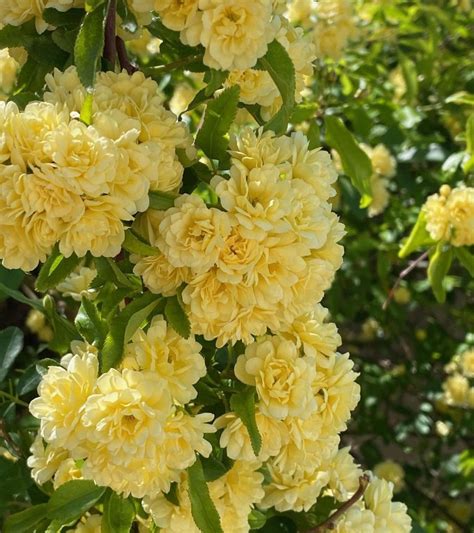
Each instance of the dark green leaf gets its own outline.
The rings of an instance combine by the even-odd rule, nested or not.
[[[78,74],[83,86],[89,89],[93,87],[96,73],[97,63],[102,53],[104,42],[104,31],[106,15],[106,4],[102,3],[99,7],[87,13],[81,25],[74,47],[74,56]]]
[[[57,10],[53,8],[45,8],[42,13],[42,18],[47,22],[53,26],[57,28],[63,26],[74,26],[78,25],[81,21],[84,15],[84,11],[81,9],[77,9],[73,8],[63,12]]]
[[[238,415],[247,429],[250,437],[252,448],[257,457],[260,452],[262,441],[258,428],[255,416],[255,387],[247,387],[243,391],[233,395],[230,400],[231,409]]]
[[[198,456],[195,463],[187,469],[188,475],[188,488],[191,505],[191,510],[194,521],[202,533],[223,533],[222,527],[220,522],[220,518],[214,503],[210,497],[209,490],[204,475],[202,466]]]
[[[153,247],[147,243],[139,237],[129,228],[125,233],[125,239],[123,244],[123,248],[130,253],[137,254],[143,256],[151,256],[158,255],[161,253],[159,249]]]
[[[98,340],[99,347],[103,342],[107,333],[107,324],[102,320],[95,304],[85,297],[83,297],[82,300],[81,305],[78,311],[74,322],[77,329],[82,336],[91,344]]]
[[[149,194],[150,204],[150,208],[157,210],[165,210],[170,208],[174,206],[174,202],[178,195],[172,193],[157,191],[150,191]]]
[[[7,269],[0,264],[0,282],[11,289],[15,290],[19,287],[23,279],[25,274],[22,270],[15,269],[13,270]],[[3,296],[0,292],[0,302],[3,298]]]
[[[71,322],[57,312],[54,300],[48,295],[43,298],[43,311],[52,327],[54,334],[53,339],[49,344],[50,348],[61,354],[65,353],[69,350],[71,342],[81,338],[78,332]]]
[[[0,293],[13,299],[29,306],[40,311],[43,310],[43,305],[39,299],[35,299],[29,298],[19,291],[10,288],[0,282]]]
[[[41,522],[46,517],[47,513],[48,504],[45,503],[30,507],[18,513],[12,515],[7,518],[4,525],[4,533],[30,533],[35,530],[35,526]]]
[[[460,262],[468,271],[473,278],[474,276],[474,255],[465,247],[455,247],[455,254],[457,258]]]
[[[413,252],[419,249],[424,246],[431,245],[435,242],[431,238],[426,228],[426,220],[424,212],[420,211],[417,221],[410,234],[406,241],[399,252],[398,256],[401,258],[404,258]]]
[[[129,340],[140,326],[163,300],[159,297],[151,293],[146,293],[137,298],[128,305],[117,316],[113,318],[110,326],[110,330],[105,340],[103,348],[101,352],[100,361],[101,371],[104,372],[117,365],[121,360],[123,353],[124,343]]]
[[[113,259],[102,257],[94,259],[98,274],[102,279],[113,282],[118,287],[132,289],[138,292],[141,288],[141,280],[137,276],[125,274]]]
[[[223,91],[217,98],[208,103],[202,125],[196,137],[196,145],[210,158],[225,164],[229,159],[227,152],[229,142],[227,136],[231,125],[235,118],[239,99],[240,89],[238,86],[233,86]]]
[[[278,134],[284,134],[286,130],[295,105],[295,92],[296,86],[294,66],[286,50],[277,40],[269,44],[267,54],[258,60],[256,68],[265,70],[269,73],[276,85],[282,98],[282,106],[280,109],[264,127],[265,130],[271,130]]]
[[[80,260],[75,254],[66,259],[59,251],[58,246],[55,246],[51,254],[41,268],[35,284],[37,290],[41,292],[45,292],[49,289],[55,287],[62,281],[76,268]]]
[[[165,311],[165,315],[167,320],[174,330],[180,335],[185,338],[189,337],[191,330],[190,323],[184,309],[179,301],[177,296],[172,296],[166,300]]]
[[[372,199],[371,183],[370,180],[372,173],[372,165],[368,156],[361,148],[344,124],[339,118],[332,116],[325,117],[326,135],[326,142],[339,153],[345,174],[350,178],[354,187],[358,190],[361,195],[360,207],[367,207],[370,203]]]
[[[85,480],[73,480],[67,482],[59,487],[52,495],[47,505],[47,517],[53,520],[59,519],[66,523],[74,518],[78,518],[91,508],[102,496],[105,491],[105,487],[98,487],[93,481]]]
[[[436,247],[434,252],[431,256],[428,268],[428,278],[434,294],[439,303],[443,303],[446,298],[446,292],[443,285],[443,281],[449,270],[453,259],[453,251],[452,247],[448,247],[441,241]]]
[[[19,328],[12,326],[0,331],[0,383],[4,380],[15,360],[23,348],[23,333]]]
[[[131,499],[123,498],[112,491],[108,491],[104,503],[103,513],[101,525],[101,529],[102,533],[129,533],[131,527],[135,516],[135,507]]]

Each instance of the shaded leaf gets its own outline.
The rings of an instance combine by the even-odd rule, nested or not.
[[[231,409],[239,416],[246,428],[249,434],[252,448],[257,457],[260,452],[262,444],[262,439],[256,422],[255,413],[255,387],[248,387],[242,391],[233,395],[230,400]]]
[[[0,331],[0,383],[4,380],[8,373],[16,358],[20,353],[23,347],[23,339],[24,341],[23,333],[19,328],[12,326]]]
[[[45,292],[49,289],[55,287],[62,281],[76,268],[79,263],[80,259],[74,254],[67,258],[66,258],[60,253],[57,245],[56,245],[48,258],[41,268],[35,284],[37,290],[41,292]]]
[[[180,335],[185,338],[189,337],[191,330],[190,322],[177,296],[171,296],[173,297],[167,298],[164,312],[167,320],[174,330]]]
[[[74,518],[78,518],[91,508],[101,498],[105,491],[105,487],[99,487],[92,481],[82,479],[69,481],[59,487],[52,495],[47,505],[47,517],[53,520],[58,519],[66,523]]]

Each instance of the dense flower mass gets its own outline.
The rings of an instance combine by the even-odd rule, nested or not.
[[[133,220],[135,213],[148,208],[148,189],[173,190],[180,186],[183,169],[177,158],[176,147],[191,150],[191,142],[185,126],[161,106],[157,84],[141,74],[105,73],[99,76],[94,102],[92,125],[88,126],[78,119],[86,95],[73,66],[64,72],[57,71],[46,79],[50,91],[45,94],[45,102],[32,102],[21,112],[14,103],[1,104],[0,189],[0,256],[7,267],[31,270],[46,259],[55,243],[67,258],[73,253],[82,258],[88,251],[94,256],[114,256],[119,253],[124,238],[125,224]]]
[[[470,246],[474,244],[474,187],[457,187],[452,189],[447,185],[443,185],[440,189],[439,194],[435,194],[430,196],[423,207],[423,211],[426,218],[426,228],[433,240],[438,241],[445,241],[457,247],[462,246]]]

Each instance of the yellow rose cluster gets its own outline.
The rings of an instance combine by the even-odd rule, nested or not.
[[[350,0],[318,0],[315,10],[317,22],[314,27],[313,34],[313,40],[316,46],[316,53],[318,57],[328,57],[337,60],[341,57],[342,52],[348,41],[357,36],[357,30],[353,14],[352,4]]]
[[[168,295],[174,294],[183,283],[187,284],[181,295],[195,332],[210,340],[217,339],[218,346],[239,341],[252,342],[254,336],[265,334],[268,328],[276,332],[305,312],[310,312],[329,286],[342,261],[343,247],[338,243],[345,231],[327,202],[334,193],[332,186],[337,175],[328,153],[317,149],[309,149],[308,142],[302,133],[295,133],[290,137],[277,137],[271,132],[256,132],[246,128],[231,141],[232,164],[228,176],[216,176],[212,182],[222,208],[208,207],[198,195],[181,195],[173,207],[163,212],[148,212],[140,217],[136,227],[162,254],[148,257],[131,257],[136,264],[134,271],[143,277],[145,285],[153,292]]]
[[[225,70],[244,70],[252,68],[260,57],[265,55],[269,43],[274,39],[279,27],[279,19],[275,15],[272,0],[134,0],[133,5],[138,13],[157,12],[163,24],[169,29],[180,32],[180,36],[183,43],[190,46],[202,45],[205,49],[204,62],[210,68]]]
[[[442,402],[449,406],[465,408],[474,408],[474,386],[472,382],[474,375],[474,349],[470,349],[454,357],[451,361],[445,368],[448,376],[443,385],[443,392]]]
[[[7,25],[19,26],[30,20],[34,20],[36,29],[39,34],[51,28],[43,19],[43,11],[47,8],[53,8],[59,11],[63,12],[75,7],[82,7],[84,4],[84,0],[0,0],[0,19],[3,24]]]
[[[30,102],[22,112],[14,103],[0,103],[0,254],[6,268],[19,268],[29,271],[45,260],[57,242],[64,257],[74,253],[81,258],[89,251],[93,256],[113,257],[119,253],[124,239],[125,224],[132,221],[136,212],[147,210],[149,188],[169,191],[178,188],[181,182],[183,170],[176,153],[177,148],[184,148],[192,158],[191,138],[184,124],[176,121],[176,117],[162,106],[157,84],[140,73],[133,74],[108,72],[99,74],[95,92],[91,125],[84,124],[79,118],[87,93],[80,83],[74,66],[64,72],[56,71],[46,79],[48,89],[42,102]]]
[[[474,188],[461,186],[453,189],[447,185],[442,185],[438,194],[430,195],[422,208],[426,218],[426,228],[433,240],[438,241],[445,241],[457,247],[462,246],[470,246],[474,244]]]
[[[96,348],[82,343],[73,343],[71,353],[63,357],[60,366],[51,366],[38,387],[39,396],[30,403],[30,412],[40,420],[40,432],[31,449],[32,455],[28,460],[34,478],[40,485],[53,478],[54,485],[58,486],[68,480],[80,478],[91,479],[101,486],[108,486],[118,493],[141,498],[169,491],[171,483],[178,481],[183,471],[196,461],[196,452],[207,457],[213,448],[204,436],[217,430],[210,424],[214,416],[209,413],[194,413],[186,405],[198,395],[193,386],[206,372],[204,360],[200,353],[201,346],[192,337],[184,339],[170,329],[162,316],[158,315],[152,321],[147,331],[138,330],[125,348],[125,357],[121,369],[112,369],[98,376],[98,361]]]

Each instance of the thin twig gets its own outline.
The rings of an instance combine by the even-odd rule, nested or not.
[[[343,503],[340,508],[339,508],[322,523],[308,531],[307,533],[322,533],[325,531],[334,529],[336,525],[336,521],[353,505],[362,497],[366,490],[369,484],[370,479],[368,475],[364,473],[359,479],[359,488],[350,499]]]
[[[110,0],[107,15],[105,26],[105,33],[104,42],[103,57],[112,65],[112,70],[115,65],[116,57],[117,53],[115,35],[116,37],[116,0]]]
[[[188,56],[174,62],[162,65],[155,66],[151,67],[145,69],[145,72],[151,74],[159,74],[163,72],[168,72],[187,65],[192,63],[197,60],[202,59],[202,54],[197,54],[199,55]]]
[[[28,404],[25,402],[19,399],[13,395],[1,390],[0,391],[0,397],[4,396],[3,397],[10,400],[19,405],[24,407],[28,407]]]
[[[125,69],[129,75],[130,75],[139,70],[137,66],[135,65],[129,60],[127,52],[124,41],[118,36],[116,36],[116,46],[119,62],[121,69]]]
[[[427,250],[420,256],[416,259],[410,263],[410,265],[401,272],[394,285],[390,291],[389,294],[382,307],[384,311],[387,309],[388,305],[392,299],[395,291],[398,287],[401,281],[414,269],[428,256],[429,251]]]

